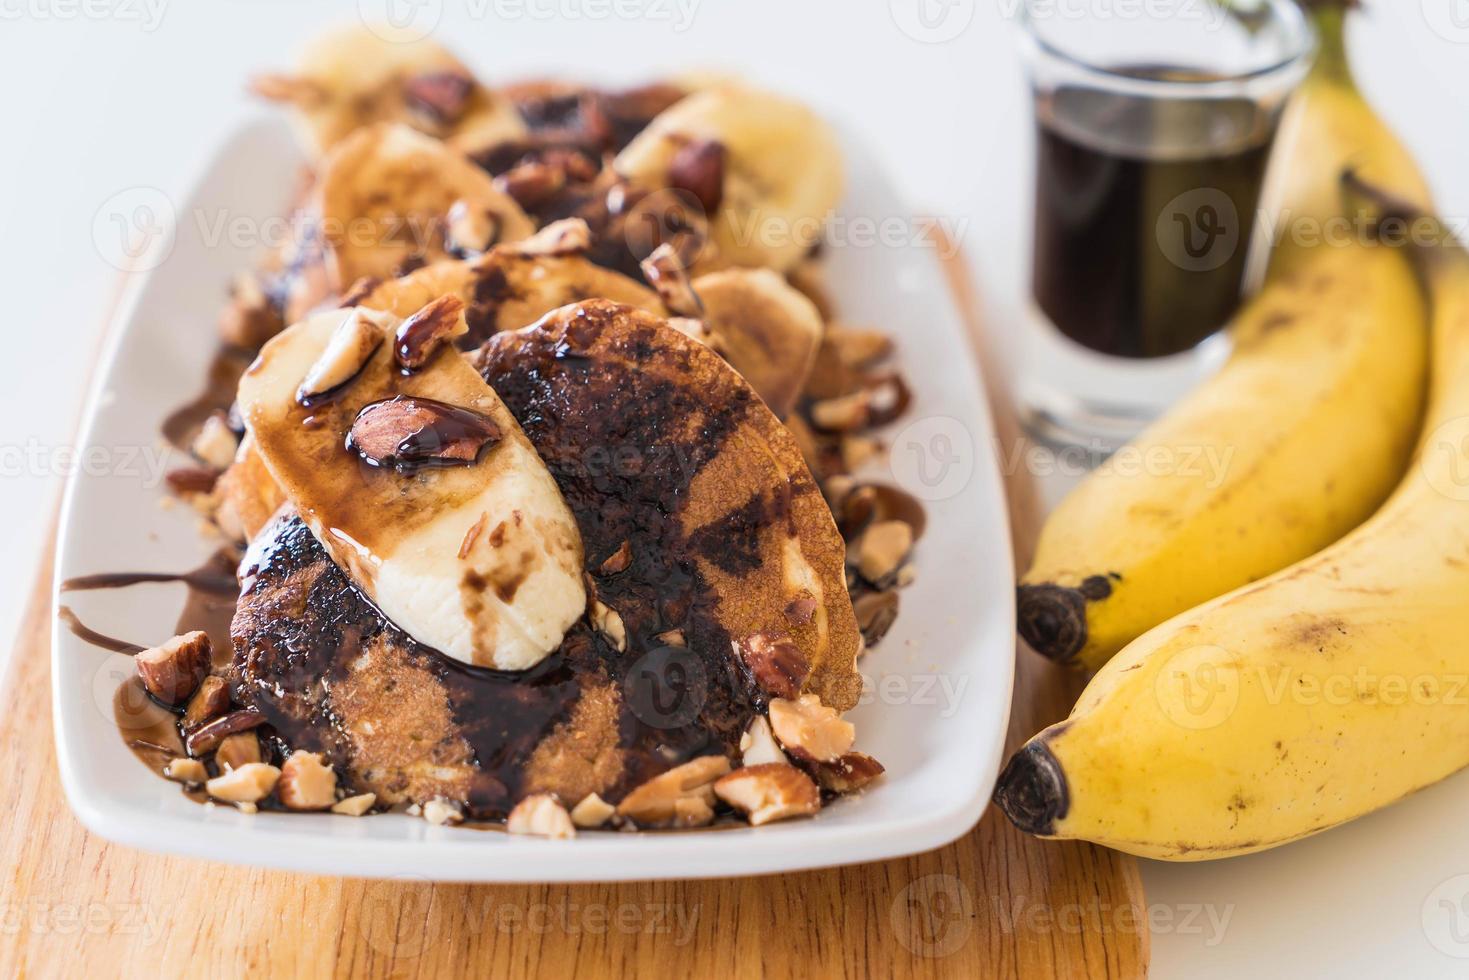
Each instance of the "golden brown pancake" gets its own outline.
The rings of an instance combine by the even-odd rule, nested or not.
[[[499,817],[530,791],[555,791],[569,806],[591,791],[614,803],[648,778],[703,755],[738,756],[740,737],[773,694],[736,649],[755,634],[787,636],[810,664],[804,688],[841,710],[855,705],[861,687],[854,665],[859,639],[844,579],[842,539],[790,435],[739,376],[714,353],[647,313],[597,300],[558,310],[533,327],[495,337],[475,359],[552,473],[579,526],[591,592],[620,618],[621,638],[585,619],[572,627],[558,651],[529,672],[511,673],[465,667],[412,640],[363,599],[297,516],[284,512],[256,539],[241,569],[243,591],[233,630],[232,681],[236,700],[265,714],[269,733],[290,748],[324,752],[351,791],[376,791],[384,802],[456,799],[475,817]]]

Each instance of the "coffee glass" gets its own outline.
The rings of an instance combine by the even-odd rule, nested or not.
[[[1219,361],[1223,345],[1218,335],[1251,289],[1267,236],[1257,234],[1269,160],[1284,106],[1309,67],[1315,40],[1308,18],[1292,0],[1220,3],[1215,0],[1023,0],[1022,48],[1033,95],[1036,137],[1035,198],[1029,314],[1038,333],[1020,389],[1027,423],[1034,433],[1054,443],[1116,448]]]

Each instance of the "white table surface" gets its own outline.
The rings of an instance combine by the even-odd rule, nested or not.
[[[991,324],[1003,336],[1018,317],[1028,248],[1030,129],[1023,85],[1013,50],[1013,0],[928,0],[931,29],[913,30],[912,0],[360,0],[0,0],[0,279],[8,296],[4,353],[12,368],[0,390],[0,508],[11,517],[0,525],[0,630],[13,635],[61,482],[102,317],[118,278],[103,229],[119,194],[180,196],[207,152],[252,107],[241,85],[251,71],[290,65],[294,46],[312,30],[393,3],[420,16],[440,15],[439,32],[490,81],[553,71],[609,80],[633,80],[680,69],[723,67],[798,94],[865,134],[915,205],[952,223],[986,292]],[[1469,972],[1469,876],[1469,836],[1461,831],[1469,808],[1469,777],[1460,777],[1354,826],[1268,854],[1212,865],[1143,867],[1154,931],[1154,977],[1236,977],[1248,971],[1291,976],[1462,976]],[[1469,12],[1463,0],[1367,0],[1374,11],[1354,28],[1351,44],[1364,86],[1419,156],[1448,215],[1469,215]],[[1136,0],[1065,0],[1124,11]]]

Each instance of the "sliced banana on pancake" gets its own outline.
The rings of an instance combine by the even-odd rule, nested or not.
[[[380,123],[357,130],[338,144],[324,160],[313,201],[326,251],[328,275],[339,292],[364,278],[389,278],[399,274],[406,261],[433,263],[450,258],[458,225],[473,225],[472,242],[460,242],[457,246],[481,253],[494,245],[528,238],[536,227],[513,199],[496,188],[491,178],[461,153],[402,124]],[[450,215],[457,211],[458,223],[451,223]]]
[[[703,304],[705,323],[713,336],[715,347],[752,386],[776,415],[784,419],[794,407],[811,372],[824,329],[823,321],[814,304],[778,274],[768,269],[730,269],[707,274],[693,280],[693,288]]]
[[[554,651],[585,609],[581,540],[574,520],[550,475],[505,405],[448,342],[464,326],[460,304],[447,299],[405,321],[386,313],[358,308],[318,313],[272,339],[242,379],[238,395],[240,410],[259,459],[331,556],[385,615],[416,640],[464,663],[507,670],[526,670]]]
[[[655,293],[626,276],[594,264],[579,255],[528,255],[511,248],[498,248],[477,259],[433,265],[379,285],[358,299],[359,305],[405,316],[441,296],[454,296],[465,302],[469,331],[458,343],[466,350],[477,346],[495,333],[526,327],[554,309],[581,300],[600,297],[662,315],[663,307]]]
[[[841,153],[835,134],[819,116],[794,101],[741,85],[725,85],[697,92],[664,111],[616,157],[617,172],[635,182],[679,189],[697,200],[709,217],[714,256],[701,260],[695,269],[701,271],[711,262],[785,271],[798,263],[819,240],[829,215],[840,199],[844,180]]]
[[[527,326],[558,307],[586,299],[606,299],[664,317],[671,313],[657,294],[634,280],[575,255],[553,256],[525,255],[512,246],[467,262],[437,264],[379,285],[356,300],[360,305],[405,316],[440,296],[452,295],[465,301],[470,329],[459,345],[468,350],[497,333]],[[811,370],[824,326],[812,302],[769,270],[731,269],[705,275],[689,284],[701,305],[700,311],[677,311],[703,320],[702,338],[729,361],[781,418],[790,412]]]
[[[314,40],[304,52],[295,73],[259,76],[251,85],[257,95],[293,106],[306,148],[318,159],[361,126],[384,121],[403,122],[468,152],[526,136],[527,127],[510,101],[479,84],[462,62],[432,40],[411,38],[384,25],[356,26],[330,32]]]
[[[628,659],[652,655],[679,646],[739,667],[768,698],[816,692],[828,706],[844,710],[855,705],[862,687],[854,666],[860,640],[845,582],[845,544],[793,438],[745,381],[713,351],[642,310],[593,299],[559,309],[530,327],[494,336],[474,358],[486,379],[520,421],[576,514],[595,582],[594,609],[604,630]]]

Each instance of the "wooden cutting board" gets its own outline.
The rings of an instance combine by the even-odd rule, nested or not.
[[[50,711],[51,566],[51,553],[41,564],[0,702],[0,976],[360,975],[379,976],[794,976],[1135,977],[1146,975],[1149,944],[1141,883],[1132,858],[1090,845],[1035,841],[1016,832],[992,807],[973,831],[947,848],[909,858],[832,870],[745,879],[608,885],[477,886],[326,878],[155,856],[109,844],[84,830],[67,809],[59,782]],[[1080,680],[1021,649],[1009,737],[1012,747],[1070,710]],[[1037,498],[1024,473],[1006,475],[1018,557],[1023,563],[1042,517]],[[963,261],[957,255],[948,262],[950,279],[982,352],[984,339]],[[988,377],[1003,448],[1020,438],[1002,378]]]

